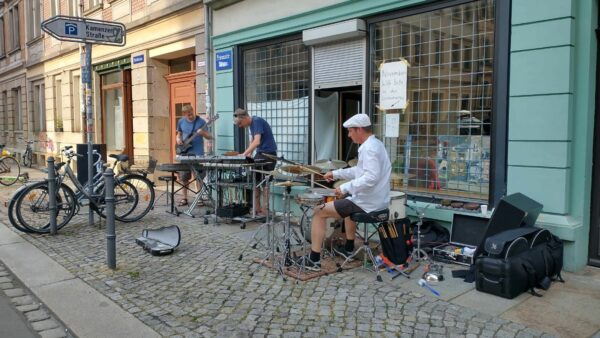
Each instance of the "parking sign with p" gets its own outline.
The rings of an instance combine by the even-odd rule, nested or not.
[[[70,22],[65,22],[64,26],[65,28],[65,34],[68,35],[77,36],[78,34],[78,27],[76,23]]]

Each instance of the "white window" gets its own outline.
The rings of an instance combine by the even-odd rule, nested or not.
[[[51,16],[55,16],[60,15],[60,0],[51,0]]]
[[[73,76],[72,81],[72,89],[71,93],[72,101],[72,109],[71,113],[72,125],[72,130],[70,131],[77,132],[81,131],[82,118],[81,95],[81,90],[80,76],[76,75],[78,76]]]
[[[54,131],[60,132],[63,131],[63,127],[62,106],[62,81],[56,78],[54,82]]]
[[[0,56],[1,56],[5,54],[5,50],[4,46],[5,42],[4,35],[4,17],[0,17]]]
[[[46,131],[46,124],[45,101],[45,88],[44,84],[40,82],[41,83],[34,84],[33,99],[33,131]]]
[[[78,17],[81,16],[80,0],[69,0],[69,15]]]
[[[19,18],[18,3],[9,9],[10,27],[9,33],[11,32],[10,36],[11,40],[10,46],[12,51],[18,49],[20,46],[20,35]]]
[[[42,14],[41,7],[42,9],[41,0],[31,0],[31,20],[29,20],[30,24],[29,31],[29,40],[39,37],[41,34],[41,22]]]
[[[12,88],[13,105],[14,129],[15,130],[19,130],[17,131],[23,130],[23,116],[21,100],[21,89],[20,87]]]

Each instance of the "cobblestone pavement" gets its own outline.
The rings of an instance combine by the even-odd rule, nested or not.
[[[0,289],[10,300],[17,310],[23,314],[30,325],[42,338],[55,338],[74,337],[66,328],[24,285],[0,262]]]
[[[249,263],[258,253],[249,251],[242,262],[237,259],[246,242],[233,234],[240,231],[236,225],[204,225],[201,220],[182,216],[176,218],[164,212],[165,206],[159,206],[142,221],[131,224],[117,223],[117,271],[106,269],[105,260],[106,245],[104,226],[87,226],[87,214],[77,216],[55,236],[43,235],[24,235],[25,239],[43,251],[64,267],[164,336],[179,337],[283,336],[288,337],[378,336],[435,337],[549,337],[545,333],[514,323],[421,294],[399,289],[390,283],[374,284],[372,276],[351,272],[337,273],[306,282],[283,281],[276,273],[261,267],[251,277],[248,271]],[[134,243],[144,228],[156,228],[177,223],[181,230],[183,242],[173,255],[159,257],[151,256]],[[0,216],[3,223],[8,224],[5,208]],[[4,202],[9,194],[1,193],[0,201]]]

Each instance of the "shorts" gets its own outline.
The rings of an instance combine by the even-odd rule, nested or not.
[[[185,182],[189,181],[191,178],[191,171],[179,171],[178,174],[179,180]],[[199,170],[200,175],[201,177],[199,178],[204,178],[205,176],[205,170]]]
[[[265,171],[272,171],[275,169],[276,165],[276,160],[274,160],[268,157],[263,155],[263,153],[257,153],[254,159],[257,160],[257,159],[264,160],[265,165],[258,167],[257,169]],[[261,173],[257,173],[256,176],[256,181],[257,183],[261,182],[264,178],[264,175]],[[276,156],[276,153],[266,153],[270,155]],[[271,176],[271,181],[273,177]]]
[[[358,213],[364,213],[366,212],[355,204],[355,203],[348,199],[341,199],[333,201],[334,207],[337,213],[343,218],[349,217],[351,214]]]

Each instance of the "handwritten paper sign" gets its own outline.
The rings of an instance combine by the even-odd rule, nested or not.
[[[406,96],[407,92],[407,64],[404,60],[397,62],[391,62],[382,64],[380,68],[380,97],[379,108],[383,110],[390,109],[405,109],[407,102]]]
[[[385,117],[386,118],[385,125],[385,137],[399,137],[400,114],[386,114]]]

